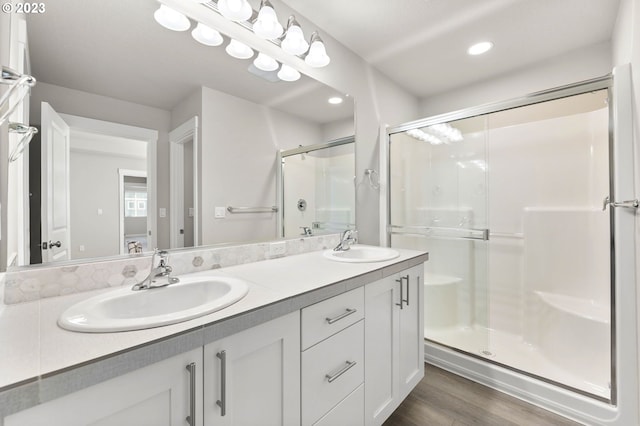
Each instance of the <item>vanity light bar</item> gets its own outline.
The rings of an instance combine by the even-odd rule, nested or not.
[[[329,62],[329,58],[326,53],[326,48],[323,41],[316,30],[311,36],[309,43],[305,42],[308,46],[303,52],[296,55],[295,56],[305,59],[311,55],[311,59],[307,61],[308,65],[315,67],[321,67],[326,66]],[[254,32],[253,23],[258,19],[258,12],[254,11],[251,16],[247,21],[233,21],[249,31]],[[202,5],[222,15],[218,6],[217,1],[211,1],[204,3]],[[282,42],[287,35],[287,31],[285,30],[283,35],[274,39],[266,39],[277,46],[282,48]],[[310,47],[315,43],[318,50],[321,50],[323,55],[321,60],[314,60],[315,56],[311,52]],[[286,30],[287,29],[292,26],[300,27],[293,15],[288,18]]]

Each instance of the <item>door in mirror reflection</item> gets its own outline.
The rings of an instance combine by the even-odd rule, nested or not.
[[[70,152],[70,127],[48,103],[42,102],[42,128],[41,187],[42,191],[41,206],[41,241],[40,245],[42,261],[47,262],[70,259],[70,206],[69,202],[70,186],[69,170]]]
[[[124,137],[132,128],[128,126],[57,113],[52,105],[43,101],[41,113],[42,138],[39,145],[37,141],[30,147],[31,163],[29,179],[30,199],[30,242],[29,247],[31,264],[109,256],[130,253],[142,252],[152,245],[148,216],[150,201],[153,197],[147,176],[150,160],[147,153],[149,141]]]

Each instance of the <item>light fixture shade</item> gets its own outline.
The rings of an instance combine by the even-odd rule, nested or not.
[[[290,82],[300,80],[301,74],[297,70],[287,65],[283,64],[277,74],[278,78],[284,81]]]
[[[248,59],[253,56],[254,52],[250,47],[245,44],[233,39],[232,38],[230,42],[224,50],[231,56],[240,59]]]
[[[266,71],[275,71],[278,67],[278,62],[269,56],[261,52],[257,56],[253,63],[255,67],[261,70]]]
[[[330,62],[330,57],[327,55],[325,46],[322,40],[316,32],[313,32],[311,39],[311,45],[308,53],[305,58],[305,62],[310,66],[317,68],[327,66]]]
[[[283,27],[278,21],[276,13],[268,0],[262,0],[261,7],[256,20],[253,25],[253,32],[260,37],[271,40],[278,38],[283,34]]]
[[[189,29],[191,25],[189,19],[184,15],[174,10],[163,4],[161,4],[159,9],[154,12],[154,18],[159,24],[168,29],[175,31],[185,31]]]
[[[252,15],[253,11],[250,5],[247,0],[219,0],[217,5],[220,12],[224,17],[230,20],[235,21],[245,21],[249,19]]]
[[[285,36],[281,43],[281,48],[286,52],[293,55],[300,55],[306,52],[309,46],[304,37],[303,31],[293,16],[292,15],[289,19]]]
[[[209,27],[201,23],[198,23],[195,29],[191,33],[194,39],[202,44],[209,46],[220,46],[223,42],[223,38],[221,34],[216,30]]]

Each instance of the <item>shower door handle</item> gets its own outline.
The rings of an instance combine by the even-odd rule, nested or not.
[[[608,195],[603,201],[603,206],[602,211],[606,210],[607,205],[614,207],[636,208],[636,209],[640,206],[640,202],[638,199],[630,200],[619,202],[614,202],[610,201],[610,197]]]

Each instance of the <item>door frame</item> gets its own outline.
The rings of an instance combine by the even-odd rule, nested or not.
[[[192,140],[193,152],[193,218],[194,246],[200,246],[199,217],[199,212],[198,155],[199,151],[198,134],[199,127],[198,116],[194,116],[174,129],[169,133],[170,151],[170,242],[170,248],[184,247],[184,237],[180,235],[179,230],[180,225],[184,226],[184,197],[180,196],[184,191],[184,145]]]
[[[610,208],[611,226],[611,404],[603,403],[546,383],[531,382],[531,378],[522,379],[522,374],[508,369],[499,368],[495,370],[483,368],[483,372],[468,370],[474,359],[466,357],[460,358],[463,365],[450,364],[449,368],[461,375],[574,419],[611,425],[638,424],[639,416],[636,405],[639,397],[638,388],[638,339],[636,275],[635,242],[635,218],[638,212],[620,208]],[[402,124],[391,128],[381,127],[380,165],[382,182],[387,183],[381,186],[380,219],[380,242],[389,247],[391,234],[389,181],[390,173],[390,135],[408,130],[528,105],[602,89],[608,89],[610,98],[609,142],[610,150],[610,198],[616,201],[630,200],[638,197],[634,192],[633,121],[631,70],[630,63],[614,67],[613,74],[527,95],[519,98],[460,110]],[[526,386],[525,390],[518,389],[518,384]]]
[[[124,177],[142,177],[147,178],[147,172],[144,171],[127,169],[118,168],[118,174],[119,196],[118,202],[119,210],[119,254],[128,254],[124,247],[124,217],[125,219],[124,210],[124,194],[125,196],[124,181]],[[149,207],[147,203],[147,224],[149,220]],[[152,246],[147,245],[147,249]],[[147,181],[147,190],[148,188],[148,179]]]
[[[157,246],[157,230],[158,226],[157,213],[157,145],[159,132],[155,130],[113,122],[94,119],[73,115],[60,113],[60,115],[70,127],[71,131],[80,131],[93,133],[103,135],[142,141],[147,143],[147,169],[146,173],[147,179],[147,191],[148,195],[147,208],[147,227],[148,249]],[[124,244],[123,235],[121,235],[122,240],[120,246],[119,253],[122,254],[122,248]]]

